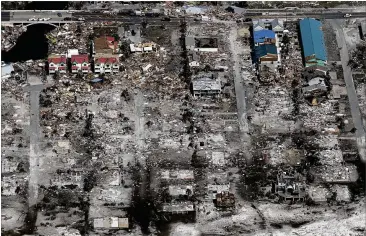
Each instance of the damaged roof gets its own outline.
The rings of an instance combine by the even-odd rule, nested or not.
[[[192,80],[193,91],[194,90],[217,90],[221,90],[221,83],[219,79],[213,74],[203,74],[203,75]]]
[[[48,62],[51,63],[57,64],[62,63],[66,63],[66,56],[64,55],[50,55],[48,58]]]

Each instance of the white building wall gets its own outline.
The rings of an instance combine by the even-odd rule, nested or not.
[[[218,52],[218,48],[195,48],[194,51],[201,52]]]

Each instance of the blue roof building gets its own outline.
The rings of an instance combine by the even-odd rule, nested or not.
[[[275,43],[275,34],[272,30],[268,30],[264,29],[266,30],[261,30],[255,31],[253,32],[254,36],[254,42],[256,45],[261,44],[266,42]]]
[[[277,47],[273,44],[262,44],[264,45],[256,46],[254,50],[255,62],[266,61],[277,61],[278,59]]]
[[[305,65],[306,67],[314,65],[319,65],[324,66],[327,61],[327,57],[325,45],[324,40],[324,35],[321,28],[322,26],[321,22],[317,20],[309,18],[306,18],[300,21],[300,28],[302,44],[305,60]]]

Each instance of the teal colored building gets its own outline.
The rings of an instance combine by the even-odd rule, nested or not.
[[[325,66],[327,63],[327,56],[325,44],[324,39],[324,35],[322,29],[322,24],[320,21],[310,18],[306,18],[300,21],[300,29],[303,51],[304,55],[305,67],[313,66],[317,65],[321,66]]]

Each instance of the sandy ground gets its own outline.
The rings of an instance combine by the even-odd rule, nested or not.
[[[249,205],[245,205],[237,211],[237,213],[229,217],[216,218],[208,217],[207,221],[194,224],[182,224],[184,223],[173,224],[170,235],[173,236],[187,235],[191,236],[208,235],[244,235],[261,236],[274,235],[278,236],[287,235],[304,235],[324,236],[363,235],[361,230],[365,228],[365,210],[363,200],[356,204],[347,205],[351,210],[347,211],[347,206],[343,206],[329,208],[324,206],[314,207],[309,207],[301,205],[293,205],[293,206],[268,203],[258,205],[258,211]],[[297,228],[291,227],[290,223],[306,223]],[[279,229],[269,226],[275,224],[281,225]],[[267,226],[263,230],[263,225]]]

